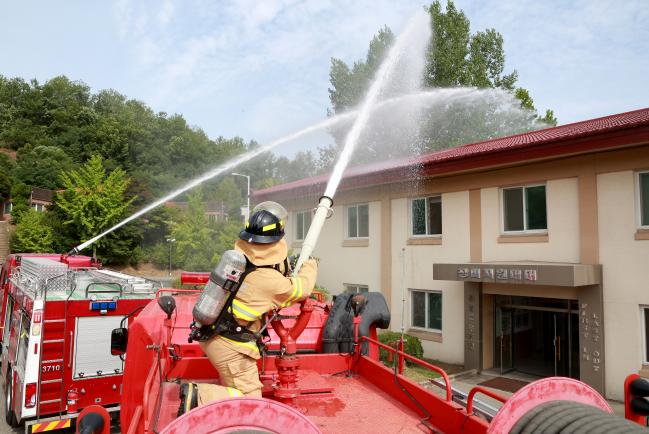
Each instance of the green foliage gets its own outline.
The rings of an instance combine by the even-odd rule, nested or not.
[[[370,42],[368,51],[365,61],[356,61],[351,69],[342,60],[335,58],[331,58],[330,77],[330,82],[333,87],[328,89],[333,109],[337,113],[354,106],[359,103],[370,83],[376,70],[385,56],[387,50],[394,39],[394,33],[385,25],[373,38]]]
[[[12,252],[28,253],[29,252],[52,252],[53,240],[53,232],[47,221],[46,213],[38,212],[31,208],[24,212],[14,232],[12,233],[10,241],[10,248]]]
[[[330,292],[326,287],[316,284],[314,288],[314,290],[323,294],[325,301],[328,301],[332,299],[332,296]],[[315,294],[311,294],[311,298],[316,299]]]
[[[30,210],[29,204],[29,200],[31,197],[31,187],[23,183],[13,183],[11,189],[11,198],[13,206],[11,214],[12,216],[12,223],[16,225],[19,224],[23,214]]]
[[[157,267],[161,269],[169,268],[169,256],[170,254],[169,249],[170,247],[168,243],[164,242],[160,242],[156,244],[147,248],[146,251],[146,259],[152,263]],[[172,249],[172,268],[181,268],[178,262],[178,257],[177,255],[174,257]],[[173,250],[173,243],[171,247]]]
[[[64,217],[63,224],[68,225],[73,225],[80,239],[85,241],[114,225],[124,216],[133,198],[129,199],[125,198],[125,193],[130,180],[123,170],[118,168],[107,174],[101,156],[94,156],[79,169],[62,173],[61,181],[65,190],[56,196],[56,202]],[[96,254],[96,247],[103,247],[116,241],[105,238],[93,245],[93,253]]]
[[[483,88],[498,88],[508,91],[521,100],[521,107],[530,111],[529,117],[521,116],[516,119],[505,118],[499,110],[498,103],[484,102],[468,104],[452,103],[445,106],[446,116],[429,114],[421,119],[423,142],[411,151],[422,153],[529,130],[535,119],[556,126],[556,120],[552,113],[543,117],[538,116],[531,97],[526,89],[515,87],[518,76],[517,70],[505,73],[504,37],[493,28],[472,33],[469,19],[451,0],[447,0],[445,8],[440,0],[434,0],[428,9],[431,19],[432,32],[426,57],[426,64],[424,80],[425,86],[434,88],[464,86]],[[385,27],[371,40],[366,59],[354,63],[351,68],[340,59],[332,59],[330,70],[330,85],[329,92],[333,113],[340,113],[358,104],[363,96],[377,68],[381,58],[394,38],[389,28]],[[364,147],[359,147],[355,156],[356,161],[369,161],[393,157],[413,144],[408,137],[402,139],[403,143],[397,143],[401,134],[388,138],[394,148],[373,151],[374,142],[380,143],[381,138],[389,134],[389,126],[385,132],[380,125],[374,131],[366,134]],[[335,156],[335,146],[320,149],[320,167],[331,167],[332,152]],[[338,146],[342,145],[346,128],[342,127],[332,132]]]
[[[423,348],[419,338],[406,334],[404,337],[404,352],[407,354],[420,359],[423,357]],[[396,349],[399,341],[401,337],[400,333],[389,331],[381,331],[378,336],[378,340],[382,343],[391,346]],[[386,364],[388,360],[388,351],[380,348],[380,359]]]
[[[213,240],[214,232],[209,226],[205,214],[205,210],[202,201],[202,191],[199,189],[188,194],[188,208],[183,219],[179,222],[174,222],[170,237],[176,240],[172,246],[176,264],[189,271],[203,271],[210,268],[213,255]]]
[[[538,119],[539,121],[544,123],[548,125],[549,126],[556,126],[558,122],[557,118],[555,117],[554,112],[553,110],[548,109],[543,117],[539,116]]]
[[[0,169],[0,203],[8,199],[9,199],[11,190],[12,184],[11,178],[9,177],[8,173]]]
[[[72,161],[62,148],[51,146],[44,146],[44,145],[33,147],[27,144],[17,152],[17,164],[14,171],[14,175],[19,181],[28,185],[51,189],[56,189],[62,187],[60,173],[70,171],[72,167]]]

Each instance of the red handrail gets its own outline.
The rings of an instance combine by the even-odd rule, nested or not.
[[[137,406],[135,410],[131,421],[128,430],[127,434],[135,434],[139,423],[139,421],[142,415],[142,406]]]
[[[148,424],[149,422],[147,417],[149,410],[149,399],[154,380],[156,376],[156,372],[158,368],[159,360],[156,358],[151,366],[144,385],[143,394],[143,404],[144,424],[145,432],[148,428]]]
[[[473,403],[474,397],[477,393],[481,393],[492,398],[504,403],[508,400],[503,396],[489,390],[480,386],[474,386],[470,391],[467,400],[467,414],[472,416],[473,412]]]
[[[396,354],[419,365],[431,370],[440,374],[444,380],[446,392],[446,401],[452,401],[452,392],[449,378],[447,374],[443,369],[439,367],[426,362],[410,355],[402,351],[397,350],[378,341],[372,339],[366,336],[361,336],[360,339],[376,345],[379,347]]]

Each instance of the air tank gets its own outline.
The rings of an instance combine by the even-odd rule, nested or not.
[[[239,285],[241,276],[246,267],[246,258],[241,252],[234,250],[229,250],[224,252],[219,263],[211,273],[209,280],[203,290],[192,311],[193,317],[199,326],[212,324],[217,320],[227,301],[231,293],[237,289]]]

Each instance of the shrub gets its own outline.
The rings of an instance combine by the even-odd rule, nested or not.
[[[47,217],[44,213],[36,211],[32,209],[29,209],[23,213],[20,222],[11,236],[10,243],[11,251],[24,253],[31,252],[53,252],[52,245],[53,233],[52,229],[48,224]]]
[[[420,339],[410,335],[404,334],[404,352],[407,354],[420,359],[423,357],[423,348]],[[378,336],[380,342],[387,345],[397,348],[401,335],[400,333],[389,331],[383,331]],[[380,360],[387,364],[388,364],[388,351],[380,348]]]
[[[317,284],[316,284],[313,291],[317,291],[323,294],[325,301],[328,301],[332,299],[331,293],[330,293],[328,289],[324,287]],[[311,298],[316,298],[314,294],[312,294]]]

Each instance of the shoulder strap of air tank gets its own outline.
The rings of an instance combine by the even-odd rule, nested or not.
[[[256,266],[253,264],[250,265],[255,268],[252,271],[259,268],[266,268],[275,270],[281,274],[287,277],[290,273],[289,265],[288,260],[286,257],[283,262],[284,268],[284,272],[281,271],[280,264],[267,265],[261,266]],[[242,274],[242,278],[241,281],[243,279],[243,275]],[[247,267],[246,270],[247,272]]]

